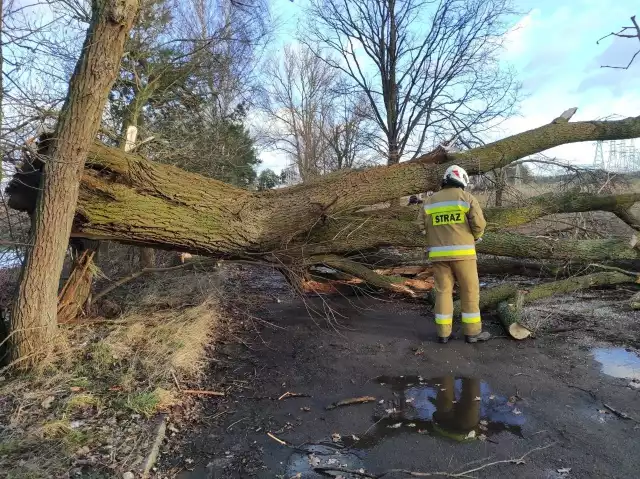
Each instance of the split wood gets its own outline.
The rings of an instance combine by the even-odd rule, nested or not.
[[[351,398],[339,401],[330,405],[326,407],[326,410],[331,410],[340,407],[352,405],[357,404],[361,404],[368,403],[376,401],[376,398],[371,396],[363,396],[359,397]]]

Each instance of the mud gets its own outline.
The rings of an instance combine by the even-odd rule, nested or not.
[[[445,346],[419,339],[425,335],[435,337],[432,314],[423,305],[373,297],[296,299],[280,292],[277,300],[255,310],[254,314],[266,323],[245,333],[238,341],[219,346],[211,372],[212,387],[229,389],[229,397],[207,399],[201,422],[173,437],[168,445],[160,470],[180,470],[178,477],[191,479],[359,477],[347,472],[328,471],[327,467],[378,474],[393,468],[427,472],[432,471],[462,472],[492,462],[518,458],[533,450],[521,464],[497,463],[472,473],[472,477],[562,478],[640,478],[640,414],[640,392],[629,388],[629,374],[611,376],[602,352],[592,349],[612,347],[599,341],[587,331],[572,330],[569,334],[538,334],[536,339],[519,342],[500,337],[486,344],[466,345],[460,336]],[[377,401],[326,410],[333,402],[366,395],[375,397]],[[485,327],[498,336],[505,334],[492,318],[485,318]],[[604,403],[635,418],[625,420],[605,410]],[[311,396],[279,399],[287,391]]]

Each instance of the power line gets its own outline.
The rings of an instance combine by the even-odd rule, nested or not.
[[[635,144],[635,140],[601,141],[596,142],[594,159],[593,164],[594,168],[612,172],[625,173],[636,172],[640,171],[640,152]]]

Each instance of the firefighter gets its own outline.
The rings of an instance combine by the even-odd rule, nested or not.
[[[441,190],[426,199],[421,210],[419,222],[424,224],[429,260],[433,263],[436,296],[435,319],[439,342],[445,344],[451,338],[452,332],[453,304],[453,293],[454,281],[458,283],[461,302],[462,322],[466,343],[473,343],[490,340],[490,334],[482,331],[481,318],[479,308],[479,283],[476,256],[475,243],[481,240],[486,224],[482,211],[477,200],[465,190],[469,182],[469,178],[465,170],[457,165],[448,167],[443,178]]]
[[[435,402],[436,410],[432,416],[433,425],[436,433],[455,440],[460,441],[470,438],[469,433],[478,427],[480,420],[481,405],[479,399],[481,395],[480,380],[472,378],[461,378],[461,394],[457,401],[455,397],[455,379],[451,375],[437,380],[439,384]]]

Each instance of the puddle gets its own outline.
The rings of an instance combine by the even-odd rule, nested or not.
[[[355,471],[365,468],[363,458],[367,457],[365,450],[372,448],[390,437],[406,434],[422,434],[435,436],[458,442],[477,441],[492,441],[491,436],[507,431],[522,438],[521,429],[525,422],[525,415],[514,397],[509,398],[493,393],[488,384],[477,379],[448,376],[425,380],[418,376],[403,376],[393,377],[381,376],[376,379],[379,384],[390,388],[393,398],[376,404],[371,427],[360,434],[344,435],[335,442],[330,440],[300,447],[289,457],[285,477],[315,478],[324,477],[340,477],[340,473],[317,472],[314,468],[331,466]],[[342,478],[351,479],[352,475],[342,473]]]
[[[633,352],[617,347],[619,348],[594,348],[592,351],[594,358],[602,365],[601,369],[602,373],[613,377],[632,380],[640,381],[640,356]]]
[[[490,437],[505,431],[522,437],[521,427],[525,422],[525,415],[515,398],[508,398],[493,393],[487,383],[474,378],[457,378],[450,376],[431,379],[424,379],[418,376],[382,377],[377,378],[378,383],[391,388],[394,398],[377,405],[374,415],[374,425],[366,432],[354,438],[349,437],[343,438],[343,444],[358,449],[371,448],[389,437],[407,433],[426,434],[441,437],[459,442],[478,440],[486,440],[491,441]]]
[[[327,471],[317,472],[315,468],[322,467],[334,467],[339,469],[358,470],[363,468],[363,461],[353,452],[349,452],[342,447],[334,444],[328,444],[319,443],[302,446],[290,456],[287,464],[285,478],[293,477],[301,479],[306,479],[324,477],[340,477],[347,479],[358,477],[351,474],[342,473],[338,471],[334,472]]]

